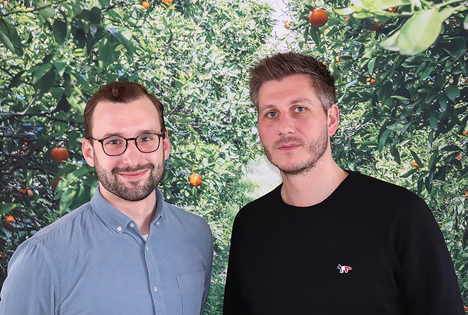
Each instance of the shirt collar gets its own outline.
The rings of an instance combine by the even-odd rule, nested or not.
[[[100,194],[99,184],[96,188],[94,195],[91,200],[90,203],[94,211],[104,223],[106,225],[112,230],[120,234],[126,229],[129,224],[133,222],[133,220],[113,206]],[[162,220],[165,210],[165,204],[164,199],[160,191],[156,188],[156,198],[157,210],[154,218],[152,224],[159,226],[161,220]]]

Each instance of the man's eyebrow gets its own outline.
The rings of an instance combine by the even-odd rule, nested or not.
[[[156,130],[152,129],[141,129],[139,130],[138,130],[136,135],[134,135],[134,137],[138,137],[139,135],[153,133],[157,133]],[[107,138],[108,137],[117,136],[124,137],[122,133],[120,132],[111,132],[113,133],[108,133],[104,134],[101,139]]]
[[[294,99],[290,101],[290,104],[304,103],[308,103],[311,104],[312,102],[307,98],[296,98],[298,99]]]

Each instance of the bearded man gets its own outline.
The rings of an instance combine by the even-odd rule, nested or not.
[[[7,277],[1,292],[0,315],[28,314],[41,315],[110,314],[114,315],[145,314],[187,314],[200,315],[209,289],[213,252],[211,231],[205,220],[194,214],[182,210],[165,202],[161,193],[157,188],[163,174],[165,161],[169,157],[170,143],[164,124],[162,103],[142,85],[132,82],[114,82],[101,87],[88,101],[84,113],[85,137],[82,142],[82,152],[88,164],[95,168],[99,182],[91,201],[76,209],[40,231],[20,245],[10,260]]]

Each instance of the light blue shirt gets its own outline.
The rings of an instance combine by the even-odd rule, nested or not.
[[[106,315],[154,315],[201,314],[210,284],[213,252],[210,228],[204,219],[194,214],[182,210],[165,202],[161,193],[157,190],[157,211],[146,242],[142,236],[135,222],[106,201],[97,189],[91,201],[51,224],[20,245],[10,260],[7,277],[1,290],[0,315],[50,315],[54,314],[67,315],[87,314]]]

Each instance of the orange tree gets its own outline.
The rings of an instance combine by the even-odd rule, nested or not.
[[[256,151],[251,148],[257,137],[251,133],[255,121],[253,109],[249,106],[246,79],[248,68],[271,32],[270,7],[256,1],[200,0],[148,1],[150,7],[142,6],[141,1],[80,0],[12,1],[0,2],[0,88],[2,149],[0,155],[1,184],[0,219],[0,285],[5,278],[8,261],[17,246],[41,228],[90,199],[98,182],[93,169],[87,166],[81,155],[82,113],[87,99],[103,84],[118,80],[129,80],[141,83],[161,99],[166,109],[166,122],[172,144],[172,150],[160,188],[168,201],[205,217],[214,232],[215,254],[212,287],[206,309],[207,313],[220,313],[230,234],[229,227],[235,212],[247,201],[239,180],[245,165]],[[192,173],[199,173],[203,182],[198,186],[193,186],[188,179]]]
[[[455,1],[414,2],[397,0],[363,1],[332,1],[312,3],[301,0],[289,3],[293,19],[289,35],[284,39],[288,48],[313,55],[324,61],[336,77],[338,105],[341,111],[340,129],[333,142],[335,157],[342,167],[363,172],[406,187],[423,197],[432,209],[446,239],[455,266],[464,300],[468,304],[468,166],[466,161],[468,138],[468,97],[467,8],[465,2]],[[320,28],[309,25],[309,16],[312,8],[324,8],[328,15],[328,22]]]

